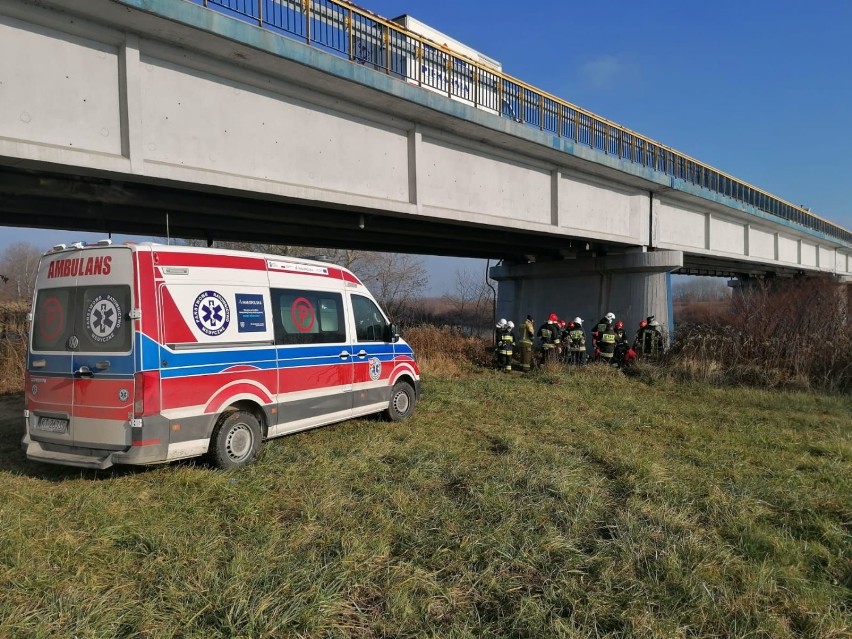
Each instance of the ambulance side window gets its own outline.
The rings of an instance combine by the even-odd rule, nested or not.
[[[333,292],[283,289],[271,289],[276,344],[286,345],[291,344],[304,344],[341,343],[346,341],[342,294]]]
[[[352,295],[351,298],[356,328],[356,338],[358,342],[381,342],[385,341],[386,330],[387,322],[376,304],[370,299],[357,295]]]

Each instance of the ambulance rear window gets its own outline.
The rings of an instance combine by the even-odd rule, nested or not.
[[[67,345],[73,329],[73,320],[76,303],[75,296],[76,290],[74,286],[65,288],[45,289],[38,291],[35,309],[32,337],[32,350],[37,351],[56,351],[67,350]]]
[[[130,308],[131,296],[130,287],[126,285],[109,285],[105,286],[69,287],[40,290],[37,295],[33,328],[32,351],[69,351],[104,353],[109,352],[130,352],[132,336],[131,322],[126,318]]]

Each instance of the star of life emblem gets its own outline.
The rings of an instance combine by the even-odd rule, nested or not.
[[[230,311],[228,303],[222,295],[214,291],[203,291],[196,299],[193,305],[193,317],[196,325],[205,335],[216,336],[220,335],[227,329],[230,322]]]
[[[369,368],[369,373],[372,380],[376,381],[380,378],[381,374],[382,364],[378,357],[372,357],[368,360]]]
[[[105,343],[114,338],[122,323],[122,312],[118,301],[110,295],[104,294],[96,297],[89,305],[86,317],[86,326],[91,340],[98,343]]]

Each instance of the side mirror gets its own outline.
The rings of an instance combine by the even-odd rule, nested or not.
[[[385,330],[385,341],[391,343],[395,343],[399,341],[400,337],[397,326],[394,324],[387,324]]]

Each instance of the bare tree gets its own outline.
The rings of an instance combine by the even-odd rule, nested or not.
[[[365,283],[388,314],[394,319],[402,319],[414,300],[418,298],[428,283],[428,275],[421,259],[417,256],[389,253],[381,253],[348,249],[335,249],[230,241],[215,241],[214,247],[264,253],[275,255],[310,258],[337,264],[352,271]],[[186,240],[186,246],[207,246],[206,242],[202,240]]]
[[[717,301],[730,299],[731,295],[731,290],[727,285],[724,279],[716,277],[699,277],[691,276],[688,281],[679,282],[673,286],[673,297],[674,301],[687,302]]]
[[[0,299],[8,301],[17,301],[30,299],[33,291],[37,274],[38,265],[42,252],[39,248],[29,242],[17,242],[8,246],[0,255]]]
[[[449,307],[458,324],[469,328],[489,326],[493,318],[494,290],[494,281],[489,278],[484,278],[468,271],[456,270],[455,292],[444,296],[444,300]]]
[[[429,281],[428,274],[421,258],[413,255],[388,253],[359,252],[352,261],[350,268],[366,284],[389,315],[396,320],[402,320],[414,301],[419,297]]]

